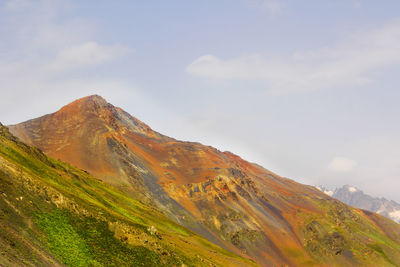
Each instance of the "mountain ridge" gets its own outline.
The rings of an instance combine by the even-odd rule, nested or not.
[[[400,229],[375,214],[348,207],[342,203],[329,197],[313,187],[300,184],[271,172],[260,166],[248,162],[230,152],[222,152],[212,147],[190,142],[178,141],[155,132],[149,127],[124,111],[111,105],[98,96],[90,96],[71,103],[55,113],[16,125],[8,126],[11,132],[26,142],[41,149],[46,153],[85,170],[104,181],[118,187],[129,195],[155,205],[173,220],[236,254],[249,256],[261,265],[270,266],[285,264],[292,266],[308,266],[328,264],[333,266],[356,265],[373,262],[385,265],[388,257],[391,262],[400,262],[400,234]],[[379,251],[384,251],[384,258]]]

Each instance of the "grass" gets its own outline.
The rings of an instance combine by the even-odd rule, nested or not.
[[[53,253],[65,264],[69,266],[164,266],[161,262],[158,254],[143,246],[129,246],[123,243],[115,237],[113,232],[110,231],[106,222],[97,220],[91,217],[83,218],[76,216],[65,210],[56,209],[53,213],[37,213],[35,222],[46,235],[48,246]]]
[[[60,211],[57,211],[53,213],[42,213],[36,215],[35,222],[46,234],[48,247],[60,261],[69,266],[94,266],[98,265],[96,261],[93,258],[85,241],[75,230],[68,221],[68,217]]]

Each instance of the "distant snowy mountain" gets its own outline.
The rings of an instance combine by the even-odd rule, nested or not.
[[[321,186],[319,186],[315,187],[324,193],[330,196],[332,196],[334,194],[334,190],[330,190],[325,187]]]
[[[366,194],[354,186],[346,185],[340,188],[336,188],[335,190],[330,190],[322,186],[317,186],[317,188],[326,194],[343,202],[349,205],[366,210],[368,210],[380,214],[397,222],[400,223],[400,204],[394,201],[383,198],[376,198]]]

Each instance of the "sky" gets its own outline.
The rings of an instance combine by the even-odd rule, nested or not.
[[[350,0],[309,0],[305,1],[275,0],[132,1],[128,0],[111,1],[99,0],[78,1],[48,0],[0,0],[0,123],[13,124],[54,112],[67,103],[84,96],[98,94],[145,122],[155,130],[174,138],[211,145],[223,151],[228,150],[281,175],[305,184],[326,186],[332,188],[348,184],[355,186],[374,196],[382,196],[400,202],[400,89],[400,1]]]

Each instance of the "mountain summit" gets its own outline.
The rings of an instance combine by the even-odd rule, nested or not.
[[[57,112],[20,124],[8,127],[11,132],[29,144],[34,145],[40,148],[48,154],[52,156],[66,161],[77,167],[87,170],[104,180],[116,185],[129,184],[128,177],[131,177],[128,170],[129,166],[122,166],[120,157],[127,156],[126,145],[124,135],[128,138],[131,136],[139,136],[153,140],[169,140],[169,138],[163,136],[151,130],[147,125],[125,112],[121,109],[110,104],[103,98],[97,95],[91,95],[77,100],[63,107]]]
[[[352,208],[330,197],[313,187],[300,184],[271,172],[255,164],[250,163],[229,152],[222,152],[212,147],[190,142],[178,141],[155,132],[145,124],[121,109],[110,104],[98,95],[80,99],[51,114],[16,125],[9,126],[10,131],[19,138],[53,156],[85,170],[94,176],[120,188],[129,196],[153,205],[178,223],[189,228],[218,245],[240,255],[244,255],[265,266],[278,266],[285,264],[297,266],[330,265],[334,266],[355,265],[366,265],[385,266],[394,262],[400,265],[400,226],[376,214]]]

